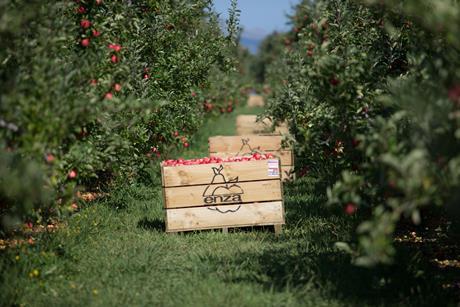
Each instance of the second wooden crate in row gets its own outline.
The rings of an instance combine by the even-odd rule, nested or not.
[[[211,157],[221,157],[219,158],[238,156],[250,156],[254,153],[258,152],[263,153],[270,153],[281,160],[281,176],[283,181],[294,180],[294,159],[292,147],[287,146],[283,146],[283,137],[280,135],[248,135],[246,136],[217,136],[209,138],[209,153]]]

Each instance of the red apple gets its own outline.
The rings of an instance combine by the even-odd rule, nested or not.
[[[69,179],[75,179],[77,176],[77,171],[73,169],[74,170],[69,171],[68,176]]]
[[[336,86],[340,84],[340,79],[339,81],[336,77],[332,77],[329,81],[332,86]]]
[[[275,157],[271,154],[265,154],[255,153],[251,157],[245,156],[247,157],[229,157],[224,159],[217,157],[209,157],[193,159],[185,160],[181,158],[177,160],[167,160],[162,162],[162,166],[172,166],[172,167],[184,165],[199,165],[210,164],[225,163],[238,162],[247,161],[264,160],[269,159]],[[183,147],[189,147],[189,143],[185,142]],[[159,154],[156,155],[159,156]]]
[[[80,21],[80,26],[85,29],[89,28],[91,26],[91,22],[89,20],[85,19],[84,19]]]
[[[92,30],[92,35],[95,37],[99,37],[101,34],[101,32],[95,29]]]
[[[90,40],[87,38],[83,38],[85,39],[82,39],[80,43],[82,45],[80,46],[87,47],[90,45]]]
[[[51,163],[54,162],[55,158],[53,154],[49,153],[46,155],[46,161],[47,163]]]
[[[456,103],[460,103],[460,84],[458,84],[449,89],[448,94],[449,99],[453,102]]]
[[[114,44],[109,44],[108,47],[109,48],[115,51],[116,52],[117,52],[121,51],[122,47],[120,45]]]
[[[351,215],[355,214],[357,210],[357,205],[352,202],[350,202],[345,205],[344,210],[347,215]]]

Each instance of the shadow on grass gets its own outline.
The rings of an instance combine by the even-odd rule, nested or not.
[[[228,227],[227,229],[228,233],[251,233],[255,232],[266,233],[274,233],[274,226],[249,226],[247,227]],[[152,220],[145,218],[138,222],[138,227],[146,230],[155,231],[165,231],[165,225],[164,221],[157,219]],[[191,230],[185,231],[171,232],[171,234],[175,234],[183,236],[190,236],[199,235],[207,233],[218,232],[223,232],[222,228],[212,228],[214,229]]]
[[[453,273],[435,267],[417,246],[397,246],[397,251],[393,265],[365,268],[353,265],[349,255],[337,250],[333,247],[335,241],[349,241],[349,237],[360,218],[345,216],[342,211],[325,206],[326,198],[314,181],[306,184],[292,183],[285,188],[286,196],[287,226],[290,230],[279,240],[274,240],[269,249],[242,252],[230,259],[220,257],[214,254],[207,257],[209,271],[220,271],[219,276],[227,283],[254,283],[262,286],[266,291],[289,292],[294,291],[300,300],[313,290],[318,292],[325,300],[336,299],[347,305],[396,305],[419,306],[455,306],[458,301],[458,290],[446,287],[447,284],[455,286],[458,281]]]
[[[311,247],[306,241],[305,244],[293,244],[279,248],[270,249],[261,254],[256,252],[243,253],[232,259],[207,258],[211,267],[215,266],[225,273],[221,275],[226,283],[256,283],[262,286],[267,291],[283,292],[288,291],[297,293],[300,300],[302,295],[310,295],[311,290],[317,291],[326,300],[335,299],[341,301],[345,305],[387,305],[422,306],[455,306],[456,299],[454,291],[445,288],[443,283],[439,277],[440,273],[433,268],[428,262],[424,262],[415,252],[399,251],[396,261],[397,265],[377,267],[370,269],[352,265],[349,256],[334,250],[324,251],[311,251]],[[220,266],[225,262],[225,268]]]
[[[327,201],[326,190],[327,187],[319,180],[311,177],[304,177],[306,178],[301,178],[291,183],[285,184],[284,189],[286,207],[294,213],[299,218],[314,216],[328,217],[332,215],[336,215],[342,213],[335,208],[332,208],[326,205]]]
[[[156,219],[150,219],[146,217],[138,221],[137,227],[145,230],[154,231],[165,231],[165,223],[163,220],[155,218]]]
[[[350,241],[350,236],[360,219],[356,217],[345,216],[342,210],[326,207],[326,198],[314,181],[302,184],[294,183],[285,188],[288,232],[270,248],[263,251],[244,252],[231,259],[222,259],[217,256],[208,257],[209,266],[224,272],[222,276],[225,281],[231,283],[256,283],[263,286],[268,291],[296,291],[299,296],[308,295],[310,289],[317,291],[326,299],[338,299],[346,305],[397,305],[420,306],[454,306],[458,298],[458,291],[445,286],[450,285],[456,286],[458,281],[452,273],[435,267],[428,257],[421,252],[418,246],[397,246],[397,251],[393,265],[365,268],[352,265],[350,256],[334,249],[334,241]]]

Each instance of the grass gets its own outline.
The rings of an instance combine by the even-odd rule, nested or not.
[[[244,229],[225,234],[218,231],[207,231],[175,235],[164,234],[164,213],[162,209],[160,178],[154,174],[150,183],[125,186],[113,191],[109,197],[87,205],[67,220],[66,225],[54,233],[42,233],[35,244],[7,250],[0,253],[1,278],[0,305],[49,306],[78,306],[83,305],[102,306],[286,306],[401,305],[455,305],[455,298],[441,286],[442,282],[432,277],[429,265],[414,252],[401,252],[398,266],[385,267],[368,270],[351,265],[349,257],[333,247],[334,242],[351,240],[350,234],[356,220],[325,207],[324,189],[318,181],[312,178],[304,178],[286,187],[286,229],[280,237],[275,237],[270,229]],[[234,133],[235,115],[250,112],[245,108],[236,113],[207,123],[192,142],[191,148],[182,154],[186,157],[207,156],[207,138],[212,135],[230,135]]]

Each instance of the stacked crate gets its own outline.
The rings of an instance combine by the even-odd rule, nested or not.
[[[239,115],[236,119],[236,131],[238,135],[253,135],[266,134],[271,132],[273,124],[270,120],[266,118],[262,121],[257,121],[257,115]],[[287,123],[283,123],[275,127],[274,132],[276,134],[285,135],[289,134],[289,129]]]
[[[263,96],[259,95],[250,95],[247,102],[248,107],[264,107],[265,105],[264,99]]]
[[[247,156],[252,155],[255,153],[269,153],[280,159],[281,163],[281,177],[283,181],[291,181],[295,178],[294,169],[294,159],[292,147],[283,144],[283,137],[280,135],[249,135],[245,136],[217,136],[209,138],[209,153],[211,157],[218,157],[222,158],[226,157]]]

